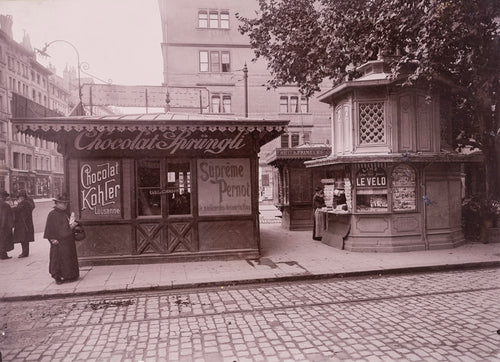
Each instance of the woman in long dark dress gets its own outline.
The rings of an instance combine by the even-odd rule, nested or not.
[[[318,186],[315,193],[313,197],[313,240],[322,240],[322,231],[324,227],[324,214],[319,211],[321,208],[326,206],[325,201],[323,189],[322,187]]]
[[[14,224],[13,217],[13,212],[10,205],[6,201],[9,196],[9,193],[5,191],[1,191],[0,194],[0,260],[4,260],[12,258],[6,253],[14,249],[12,229]]]
[[[48,215],[44,234],[44,238],[48,239],[51,245],[50,250],[49,272],[55,280],[57,284],[77,280],[79,277],[79,269],[75,241],[73,233],[73,228],[78,224],[74,221],[70,223],[70,219],[68,211],[69,198],[64,194],[55,199],[55,207]]]
[[[21,243],[22,248],[22,252],[19,256],[19,258],[27,257],[29,254],[29,243],[34,241],[34,229],[32,213],[35,207],[34,201],[28,197],[26,191],[22,190],[18,194],[18,202],[17,206],[13,208],[14,214],[14,243]]]

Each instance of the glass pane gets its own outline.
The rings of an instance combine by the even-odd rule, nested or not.
[[[309,112],[308,107],[308,98],[304,97],[301,97],[301,113],[307,113]]]
[[[222,68],[222,72],[230,72],[230,61],[229,52],[221,52],[221,58]]]
[[[304,136],[303,134],[304,139],[304,143],[307,144],[310,142],[311,133],[309,132],[304,132]]]
[[[147,188],[143,188],[138,190],[137,196],[138,198],[138,215],[142,216],[161,215],[161,190],[159,189]]]
[[[200,71],[203,72],[208,72],[208,52],[206,51],[200,51],[199,55],[200,57]]]
[[[280,99],[280,113],[287,113],[288,111],[288,97],[284,96],[281,96]]]
[[[160,185],[161,187],[160,172],[160,160],[138,160],[137,175],[137,197],[138,215],[142,216],[161,215],[161,192]]]
[[[219,52],[211,52],[210,54],[211,72],[220,72],[220,65]]]
[[[191,203],[190,199],[191,193],[191,179],[190,163],[168,163],[168,175],[172,174],[173,176],[169,178],[167,185],[168,195],[168,207],[169,215],[176,215],[191,214]]]
[[[298,113],[298,97],[296,96],[292,96],[290,99],[290,112],[293,113]]]
[[[210,28],[217,28],[219,27],[218,18],[218,12],[216,11],[210,11]]]
[[[160,160],[140,160],[138,165],[137,176],[138,174],[137,187],[160,187]]]
[[[223,99],[223,112],[226,113],[231,113],[231,97],[229,96],[224,96]]]
[[[212,112],[215,113],[220,113],[220,97],[218,96],[212,96]]]
[[[283,134],[281,137],[281,148],[288,148],[289,144],[288,139],[289,138],[288,134]]]
[[[208,27],[208,16],[207,11],[199,11],[198,16],[198,26],[204,28]]]
[[[220,27],[224,29],[228,29],[229,27],[229,13],[225,11],[222,11],[220,14],[220,20],[221,22]]]
[[[292,134],[291,137],[291,147],[295,147],[299,145],[299,134]]]

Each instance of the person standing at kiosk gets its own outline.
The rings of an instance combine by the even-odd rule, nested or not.
[[[313,210],[314,214],[313,229],[313,240],[322,240],[322,231],[324,228],[324,214],[319,210],[326,206],[323,188],[321,186],[317,186],[315,190],[316,191],[313,197]]]

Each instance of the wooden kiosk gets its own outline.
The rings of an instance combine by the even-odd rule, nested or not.
[[[306,161],[307,167],[324,169],[330,179],[344,181],[347,211],[324,208],[329,220],[322,240],[337,247],[352,251],[389,252],[449,248],[457,246],[464,242],[461,226],[461,202],[464,182],[463,163],[480,161],[477,156],[460,154],[451,149],[451,113],[445,89],[436,90],[430,96],[423,88],[402,86],[402,80],[390,78],[383,60],[367,62],[357,70],[363,75],[355,80],[345,82],[319,96],[320,100],[331,105],[332,113],[332,154],[322,159]]]
[[[276,182],[274,182],[278,197],[275,205],[282,213],[281,224],[283,228],[290,230],[308,230],[312,229],[313,223],[313,216],[312,201],[315,187],[320,185],[325,170],[319,169],[309,169],[305,167],[304,162],[309,160],[326,156],[331,153],[331,147],[324,145],[316,146],[302,146],[291,148],[278,148],[266,158],[266,163],[275,167],[277,172]]]
[[[258,153],[261,146],[285,132],[288,121],[165,113],[161,114],[119,115],[112,116],[28,119],[14,119],[13,123],[19,130],[57,143],[60,151],[65,157],[65,171],[72,210],[84,226],[88,238],[77,244],[80,264],[146,263],[161,262],[172,260],[198,260],[206,258],[233,258],[258,257],[260,250],[258,207]]]

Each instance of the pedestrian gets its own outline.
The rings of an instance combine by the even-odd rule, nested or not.
[[[13,240],[13,225],[14,227],[13,212],[11,206],[6,202],[9,196],[9,193],[5,191],[1,191],[0,194],[0,260],[10,259],[11,257],[6,253],[14,249]]]
[[[76,281],[79,277],[79,267],[73,230],[78,224],[70,218],[69,207],[70,202],[67,194],[62,194],[54,199],[55,203],[54,209],[48,215],[44,234],[44,238],[48,239],[50,243],[50,249],[49,272],[55,280],[57,284],[61,284],[65,282]]]
[[[25,190],[20,190],[18,194],[18,202],[17,206],[13,208],[14,214],[14,235],[13,237],[14,243],[21,243],[22,251],[18,257],[23,258],[29,256],[29,243],[34,241],[34,231],[33,218],[32,214],[35,207],[34,201],[30,198],[28,196]]]
[[[326,207],[323,188],[320,186],[316,186],[315,193],[313,197],[313,211],[314,215],[313,224],[313,240],[321,240],[325,221],[324,220],[325,216],[324,213],[320,212],[321,208]]]

